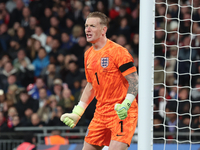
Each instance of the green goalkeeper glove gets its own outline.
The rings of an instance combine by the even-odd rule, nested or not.
[[[77,106],[76,105],[72,111],[72,113],[67,113],[63,114],[60,118],[61,121],[65,123],[65,124],[71,128],[74,128],[80,119],[83,114],[85,110],[85,109],[78,105]]]
[[[123,104],[115,104],[115,108],[114,108],[117,113],[118,116],[120,120],[124,120],[127,116],[128,109],[130,108],[131,104],[131,102],[127,99],[126,99],[121,103]]]

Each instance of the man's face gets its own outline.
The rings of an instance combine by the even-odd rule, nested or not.
[[[101,36],[103,32],[103,28],[100,23],[100,18],[88,18],[86,21],[85,26],[85,30],[87,42],[94,43],[96,43],[99,39]]]

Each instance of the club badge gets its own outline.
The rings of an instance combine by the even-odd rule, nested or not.
[[[105,68],[109,65],[109,57],[104,57],[102,58],[101,59],[101,65],[104,69]]]

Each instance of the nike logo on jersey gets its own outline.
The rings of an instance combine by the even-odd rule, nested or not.
[[[116,136],[123,136],[125,135],[121,135],[117,134]]]

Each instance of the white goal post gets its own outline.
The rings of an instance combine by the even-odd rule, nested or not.
[[[171,149],[178,150],[200,150],[200,0],[140,0],[140,8],[139,61],[139,84],[138,103],[139,107],[138,126],[138,150],[157,150],[156,146],[159,145],[159,150],[167,150]]]
[[[153,100],[152,102],[153,94],[153,73],[154,67],[153,69],[154,45],[154,10],[155,4],[153,0],[140,0],[140,13],[139,42],[139,82],[138,103],[139,108],[138,113],[138,150],[153,150]]]

